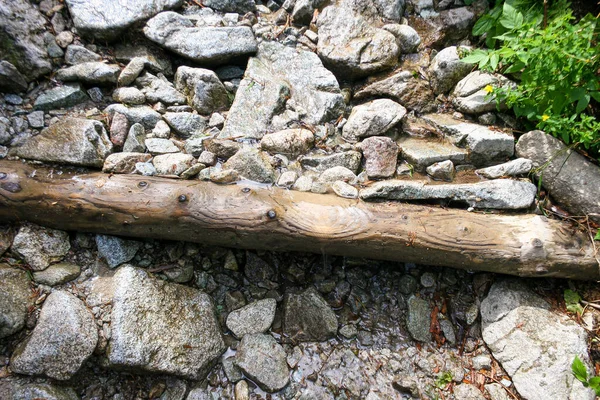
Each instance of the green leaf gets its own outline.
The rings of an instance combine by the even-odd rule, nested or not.
[[[594,240],[599,240],[600,242],[600,230],[598,230],[594,238]]]
[[[494,25],[497,19],[487,14],[481,17],[474,25],[471,33],[475,36],[480,36],[489,31]]]
[[[590,93],[591,97],[595,99],[598,102],[600,102],[600,91],[595,91]]]
[[[566,304],[576,304],[580,302],[581,301],[581,297],[580,296],[577,292],[570,289],[566,289],[564,292],[564,299]]]
[[[504,73],[508,74],[521,71],[525,66],[525,64],[520,61],[516,61],[516,62],[508,67],[504,72]]]
[[[462,62],[471,64],[475,64],[486,58],[489,54],[485,51],[481,50],[476,50],[472,52],[472,53],[465,57],[461,59]]]
[[[591,97],[587,94],[578,100],[575,113],[576,112],[578,114],[582,112],[588,105]]]
[[[587,379],[588,375],[587,370],[585,366],[578,356],[576,356],[571,366],[572,370],[573,373],[576,378],[577,379],[582,382],[587,383]]]
[[[600,377],[596,377],[598,376],[590,378],[588,382],[590,386],[591,387],[595,389],[599,387],[600,385]]]
[[[503,12],[499,22],[504,27],[508,29],[512,29],[519,28],[523,23],[523,17],[522,13],[518,12],[513,6],[506,2],[503,7]]]
[[[582,305],[576,304],[571,304],[566,306],[567,311],[574,314],[581,315],[583,314],[583,307],[580,306]]]
[[[499,56],[497,53],[493,53],[490,57],[490,66],[494,72],[496,70],[499,62]]]

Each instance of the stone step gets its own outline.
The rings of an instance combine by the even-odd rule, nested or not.
[[[397,142],[401,150],[401,154],[404,159],[414,166],[417,171],[422,172],[429,166],[435,163],[450,160],[456,165],[467,164],[469,160],[469,152],[465,149],[457,147],[448,141],[435,138],[423,138],[411,136],[406,136],[401,138]]]

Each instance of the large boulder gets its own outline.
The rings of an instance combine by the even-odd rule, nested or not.
[[[516,146],[516,152],[518,156],[530,159],[533,163],[536,178],[540,180],[543,187],[547,189],[551,196],[568,211],[576,215],[589,215],[595,222],[600,222],[600,168],[592,163],[557,139],[541,131],[532,131],[520,137]]]
[[[17,332],[24,327],[29,307],[33,304],[33,298],[31,295],[29,284],[30,282],[26,271],[10,267],[8,264],[0,264],[0,339],[13,334]]]
[[[12,247],[12,251],[18,255],[35,271],[44,270],[52,263],[62,260],[70,248],[69,236],[67,232],[43,227],[31,224],[25,224],[19,230],[13,241]]]
[[[111,336],[107,353],[109,367],[136,371],[172,374],[195,380],[203,379],[225,348],[215,313],[214,305],[208,295],[196,289],[152,278],[146,271],[126,265],[118,270],[113,279],[114,292],[111,319]]]
[[[12,0],[0,3],[0,58],[16,67],[17,71],[30,81],[50,72],[52,68],[42,35],[46,21],[42,14],[27,0]]]
[[[587,335],[584,329],[566,316],[551,311],[550,305],[521,282],[512,279],[493,283],[488,295],[481,303],[482,335],[484,340],[494,357],[511,377],[516,389],[523,398],[532,400],[555,399],[595,399],[593,391],[585,387],[576,379],[571,370],[571,364],[576,356],[587,362],[588,358],[587,343]]]
[[[256,57],[250,59],[246,71],[228,115],[225,125],[219,138],[239,137],[260,139],[265,133],[285,129],[289,123],[301,120],[309,124],[317,125],[337,118],[344,112],[344,101],[337,81],[334,75],[324,67],[317,55],[311,52],[300,50],[274,42],[264,42],[260,46]]]
[[[238,57],[253,54],[257,49],[257,43],[251,28],[247,26],[235,26],[231,27],[215,26],[207,26],[197,27],[193,20],[177,13],[168,11],[161,13],[149,20],[144,28],[144,33],[147,38],[172,51],[177,54],[203,64],[222,64]]]
[[[97,344],[98,336],[96,325],[92,314],[81,300],[66,291],[55,291],[48,296],[43,306],[36,326],[31,335],[15,349],[11,358],[10,368],[15,372],[30,375],[44,375],[54,379],[63,380],[69,379],[78,371],[82,364],[93,352]]]
[[[164,10],[176,8],[183,4],[183,0],[129,0],[124,2],[119,0],[66,0],[67,5],[78,33],[88,37],[103,40],[112,40],[118,38],[123,31],[136,22],[144,20],[149,18]]]

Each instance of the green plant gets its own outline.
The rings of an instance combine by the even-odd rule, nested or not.
[[[596,395],[600,395],[600,377],[595,376],[589,377],[586,367],[577,355],[571,365],[572,372],[577,379],[586,387],[588,387],[595,391]]]
[[[449,383],[450,384],[453,380],[453,377],[451,372],[450,371],[446,371],[441,374],[438,377],[436,381],[436,387],[440,389],[445,389]]]
[[[596,233],[595,238],[594,236],[594,240],[596,240],[600,241],[600,231],[599,229]]]
[[[580,295],[576,292],[567,288],[564,292],[564,298],[567,310],[568,311],[580,315],[583,313],[583,309],[580,303],[581,299]]]

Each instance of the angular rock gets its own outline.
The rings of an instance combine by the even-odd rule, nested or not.
[[[117,38],[123,31],[136,22],[147,19],[165,10],[177,8],[182,5],[183,0],[128,0],[126,3],[118,0],[67,0],[66,2],[74,24],[77,29],[78,33],[88,37],[105,41],[109,41]]]
[[[137,105],[144,104],[146,100],[145,95],[141,91],[136,88],[130,87],[122,87],[114,90],[112,96],[114,101],[130,105]]]
[[[85,92],[82,89],[80,84],[76,83],[71,83],[48,90],[36,98],[34,105],[34,109],[47,111],[57,109],[71,107],[86,101],[89,99]]]
[[[275,340],[272,336],[263,334],[253,334],[244,336],[237,350],[235,358],[235,362],[240,369],[263,389],[268,392],[275,392],[280,390],[288,384],[289,380],[289,371],[286,359],[286,354],[284,350]]]
[[[0,264],[0,339],[11,335],[22,329],[25,325],[29,307],[33,305],[33,297],[29,286],[30,282],[26,271],[10,267],[8,264]]]
[[[196,159],[191,155],[187,154],[176,153],[172,154],[156,155],[153,160],[153,165],[155,166],[157,174],[162,175],[179,175],[191,167],[196,163]]]
[[[340,153],[334,153],[330,155],[325,155],[305,156],[300,161],[302,166],[307,169],[321,172],[333,167],[340,166],[347,168],[354,173],[358,171],[362,157],[361,153],[354,151],[347,151]]]
[[[551,311],[551,306],[521,282],[512,279],[493,283],[488,295],[481,303],[482,331],[483,338],[493,355],[502,365],[511,378],[518,392],[525,398],[535,400],[552,398],[571,399],[595,399],[593,391],[583,386],[574,376],[571,369],[571,364],[577,355],[588,364],[587,335],[584,329],[566,316]]]
[[[28,139],[18,147],[11,148],[10,154],[23,158],[42,161],[62,163],[93,167],[102,167],[104,160],[112,151],[112,145],[102,123],[98,121],[78,118],[65,118],[45,129],[39,134]]]
[[[589,215],[595,222],[600,222],[600,169],[581,155],[568,148],[559,140],[541,131],[532,131],[520,137],[517,143],[516,150],[518,156],[530,159],[535,169],[545,166],[540,170],[535,172],[536,179],[541,179],[542,185],[559,204],[574,215]]]
[[[504,102],[498,104],[494,96],[486,89],[489,85],[494,91],[502,87],[514,84],[501,75],[486,73],[479,71],[474,71],[461,80],[456,86],[452,93],[453,97],[453,105],[460,111],[469,114],[478,114],[490,111],[503,110],[507,108]]]
[[[125,86],[129,85],[135,81],[135,80],[140,74],[144,70],[145,64],[145,59],[141,57],[134,57],[125,67],[121,72],[118,78],[118,82],[117,82],[119,86]]]
[[[382,29],[387,30],[395,36],[401,54],[407,54],[416,52],[417,49],[421,42],[421,39],[419,35],[413,28],[408,25],[394,24],[383,25]]]
[[[458,53],[459,49],[455,46],[451,46],[440,51],[433,59],[429,68],[430,83],[435,94],[446,93],[450,91],[453,87],[471,71],[472,65],[461,61]],[[465,50],[468,48],[462,48]]]
[[[429,166],[426,170],[427,174],[436,180],[450,181],[454,180],[455,172],[454,164],[449,160],[444,161],[436,163]]]
[[[335,181],[331,187],[334,193],[339,196],[345,198],[354,199],[358,198],[358,189],[351,185],[343,181]]]
[[[162,121],[158,121],[155,127],[152,131],[152,133],[154,137],[161,138],[165,139],[170,137],[171,132],[170,128],[166,122],[161,120]]]
[[[193,20],[174,12],[162,12],[148,21],[143,30],[147,38],[170,50],[175,53],[203,64],[222,64],[234,58],[255,53],[257,49],[257,43],[251,28],[247,26],[223,27],[196,27]]]
[[[406,110],[403,106],[389,99],[379,99],[354,107],[347,122],[343,127],[342,136],[349,141],[356,141],[360,138],[370,136],[376,136],[381,135],[395,126],[403,119],[406,114]]]
[[[456,165],[464,164],[468,162],[469,153],[466,149],[459,148],[446,141],[439,141],[439,139],[430,140],[411,136],[404,136],[398,141],[401,151],[402,157],[421,172],[425,170],[427,166],[439,162],[450,160]]]
[[[79,81],[91,84],[112,84],[116,83],[120,72],[121,71],[119,66],[115,64],[107,64],[100,62],[86,62],[78,64],[59,70],[56,74],[56,79],[63,81]]]
[[[225,12],[234,13],[244,14],[247,12],[252,12],[256,10],[256,5],[254,0],[204,0],[203,5],[212,9]]]
[[[203,142],[207,150],[213,153],[220,158],[227,159],[231,157],[238,152],[240,148],[240,144],[232,140],[222,139],[208,139]],[[187,149],[186,145],[186,152],[190,153]]]
[[[291,123],[295,119],[300,119],[308,124],[317,125],[337,118],[344,112],[344,103],[338,83],[334,75],[324,67],[317,55],[308,51],[299,50],[274,42],[262,42],[256,57],[249,59],[245,75],[238,90],[219,138],[239,137],[260,139],[265,133],[285,129],[285,123]],[[286,107],[294,110],[292,118],[286,115]],[[283,123],[277,124],[277,119]]]
[[[182,66],[177,69],[175,76],[175,87],[185,95],[189,100],[188,104],[202,115],[208,115],[216,111],[226,110],[229,105],[229,100],[227,91],[217,76],[213,71],[207,69]]]
[[[242,176],[247,179],[263,183],[273,183],[275,180],[275,171],[267,155],[261,151],[248,147],[241,149],[226,162],[223,166],[223,168],[236,170],[240,176]]]
[[[217,158],[215,154],[209,151],[202,151],[198,158],[198,162],[204,164],[208,166],[214,166],[217,162]]]
[[[389,137],[379,136],[373,136],[365,139],[359,144],[366,162],[365,167],[366,172],[369,179],[374,179],[389,178],[395,173],[396,169],[399,146]]]
[[[363,200],[382,199],[407,201],[412,200],[447,200],[463,202],[474,208],[509,209],[519,209],[531,207],[537,192],[536,186],[529,182],[501,179],[468,184],[450,184],[430,185],[425,182],[397,180],[391,180],[378,182],[360,191],[360,196]]]
[[[156,170],[152,163],[151,162],[147,162],[145,163],[137,163],[136,166],[135,173],[140,175],[147,176],[151,176],[156,175]]]
[[[353,184],[357,184],[357,177],[354,172],[345,167],[341,166],[337,166],[328,169],[324,171],[320,174],[318,178],[319,182],[325,183],[332,184],[337,181],[341,181]]]
[[[13,0],[9,2],[4,2],[0,8],[0,26],[2,30],[0,34],[0,52],[2,60],[11,64],[29,81],[51,72],[52,68],[44,43],[43,34],[46,21],[42,14],[27,0]]]
[[[284,313],[283,330],[287,338],[294,342],[303,341],[324,341],[337,335],[338,324],[337,317],[332,309],[314,287],[311,287],[299,294],[291,293],[287,293],[284,302]]]
[[[74,65],[89,62],[98,62],[102,60],[102,57],[96,53],[93,52],[82,46],[76,45],[69,45],[66,50],[64,56],[66,64],[70,65]]]
[[[413,339],[422,342],[430,342],[432,338],[430,333],[431,315],[431,308],[428,301],[413,295],[408,300],[408,314],[406,322],[408,331]]]
[[[148,162],[152,158],[152,154],[129,152],[113,153],[106,158],[102,170],[103,172],[108,173],[126,174],[135,172],[136,163],[141,162]]]
[[[145,74],[136,79],[136,83],[144,94],[148,102],[153,103],[160,102],[169,105],[177,104],[181,105],[186,103],[186,97],[174,87],[174,85],[164,79],[159,78],[149,73],[145,73]]]
[[[483,166],[488,165],[496,160],[504,160],[513,156],[515,147],[513,136],[504,132],[492,130],[487,127],[473,123],[456,120],[448,115],[442,114],[429,114],[422,117],[427,121],[432,123],[440,130],[451,137],[456,145],[467,148],[470,152],[469,161],[478,166]]]
[[[479,175],[491,179],[495,179],[503,177],[512,177],[529,174],[529,173],[533,167],[533,163],[531,160],[524,158],[519,158],[502,164],[474,171]]]
[[[127,137],[123,146],[123,152],[138,153],[144,153],[146,148],[144,143],[145,135],[145,131],[144,126],[138,123],[134,123],[129,130]],[[164,121],[158,121],[157,126],[161,123],[165,124]]]
[[[0,60],[0,90],[4,92],[11,93],[18,93],[26,91],[28,86],[25,78],[17,69],[14,65],[7,61]]]
[[[387,31],[374,27],[374,16],[378,14],[374,4],[357,0],[337,0],[324,8],[319,15],[316,23],[319,35],[317,50],[319,55],[330,69],[334,70],[341,76],[347,76],[354,78],[366,76],[378,71],[390,68],[396,64],[399,54],[399,49],[394,35]]]
[[[70,248],[69,237],[67,232],[47,228],[31,224],[22,225],[13,241],[12,251],[19,255],[34,271],[45,270],[51,263],[59,261],[66,255]]]
[[[196,289],[151,278],[149,274],[143,270],[127,266],[118,270],[113,279],[114,292],[111,322],[112,334],[107,353],[109,365],[114,368],[176,375],[195,380],[204,378],[213,364],[225,349],[225,347],[215,315],[214,306],[209,296]]]
[[[42,111],[34,111],[27,115],[27,120],[29,124],[30,127],[39,129],[44,127],[44,112]]]
[[[112,119],[109,132],[111,141],[115,146],[119,147],[123,146],[129,131],[129,122],[128,118],[124,115],[120,113],[115,113]]]
[[[105,108],[104,112],[109,114],[111,118],[115,113],[119,113],[125,115],[129,121],[131,125],[138,123],[142,124],[144,128],[150,130],[154,128],[157,122],[161,120],[161,115],[150,107],[146,106],[138,106],[130,107],[120,104],[111,104]]]
[[[415,28],[421,36],[424,47],[439,49],[462,41],[469,38],[473,26],[478,16],[474,11],[481,12],[475,7],[464,7],[454,8],[437,13],[431,10],[432,2],[428,0],[419,2],[429,6],[427,10],[422,10],[421,15],[427,18],[409,17],[409,24]]]
[[[237,338],[242,338],[246,335],[251,334],[263,333],[267,331],[273,322],[275,316],[276,300],[271,298],[256,301],[245,306],[237,309],[229,313],[226,323],[227,328],[232,331]]]
[[[50,286],[56,286],[70,281],[77,278],[80,275],[81,269],[77,264],[69,263],[58,263],[50,266],[42,271],[37,271],[33,273],[33,278],[35,282]]]
[[[176,153],[180,151],[178,147],[170,140],[164,139],[150,138],[152,139],[146,139],[144,143],[149,152],[154,155],[172,153]]]
[[[168,76],[172,76],[173,72],[170,58],[165,51],[160,48],[149,43],[145,43],[142,45],[134,45],[127,43],[122,44],[117,44],[115,51],[115,56],[118,61],[125,63],[129,63],[135,58],[140,58],[144,60],[145,67],[151,71],[156,73],[161,72]]]
[[[287,155],[294,157],[307,152],[312,146],[314,142],[314,137],[313,133],[306,129],[290,129],[264,135],[261,141],[261,149],[265,151]]]
[[[314,15],[315,10],[321,7],[325,2],[324,0],[295,0],[295,3],[291,12],[292,19],[295,23],[300,24],[309,25]]]
[[[106,235],[96,235],[96,243],[98,250],[98,254],[100,258],[104,259],[110,268],[114,268],[133,259],[135,255],[141,246],[141,242],[123,239],[119,237]]]
[[[186,112],[167,112],[162,116],[167,123],[181,138],[186,139],[190,138],[191,136],[203,134],[207,122],[205,118],[197,114]]]
[[[34,375],[44,375],[54,379],[63,380],[70,379],[79,369],[83,363],[94,351],[98,339],[98,335],[93,315],[81,300],[66,291],[55,291],[48,296],[43,305],[37,324],[30,337],[18,345],[11,357],[10,366],[13,371],[21,374]]]

